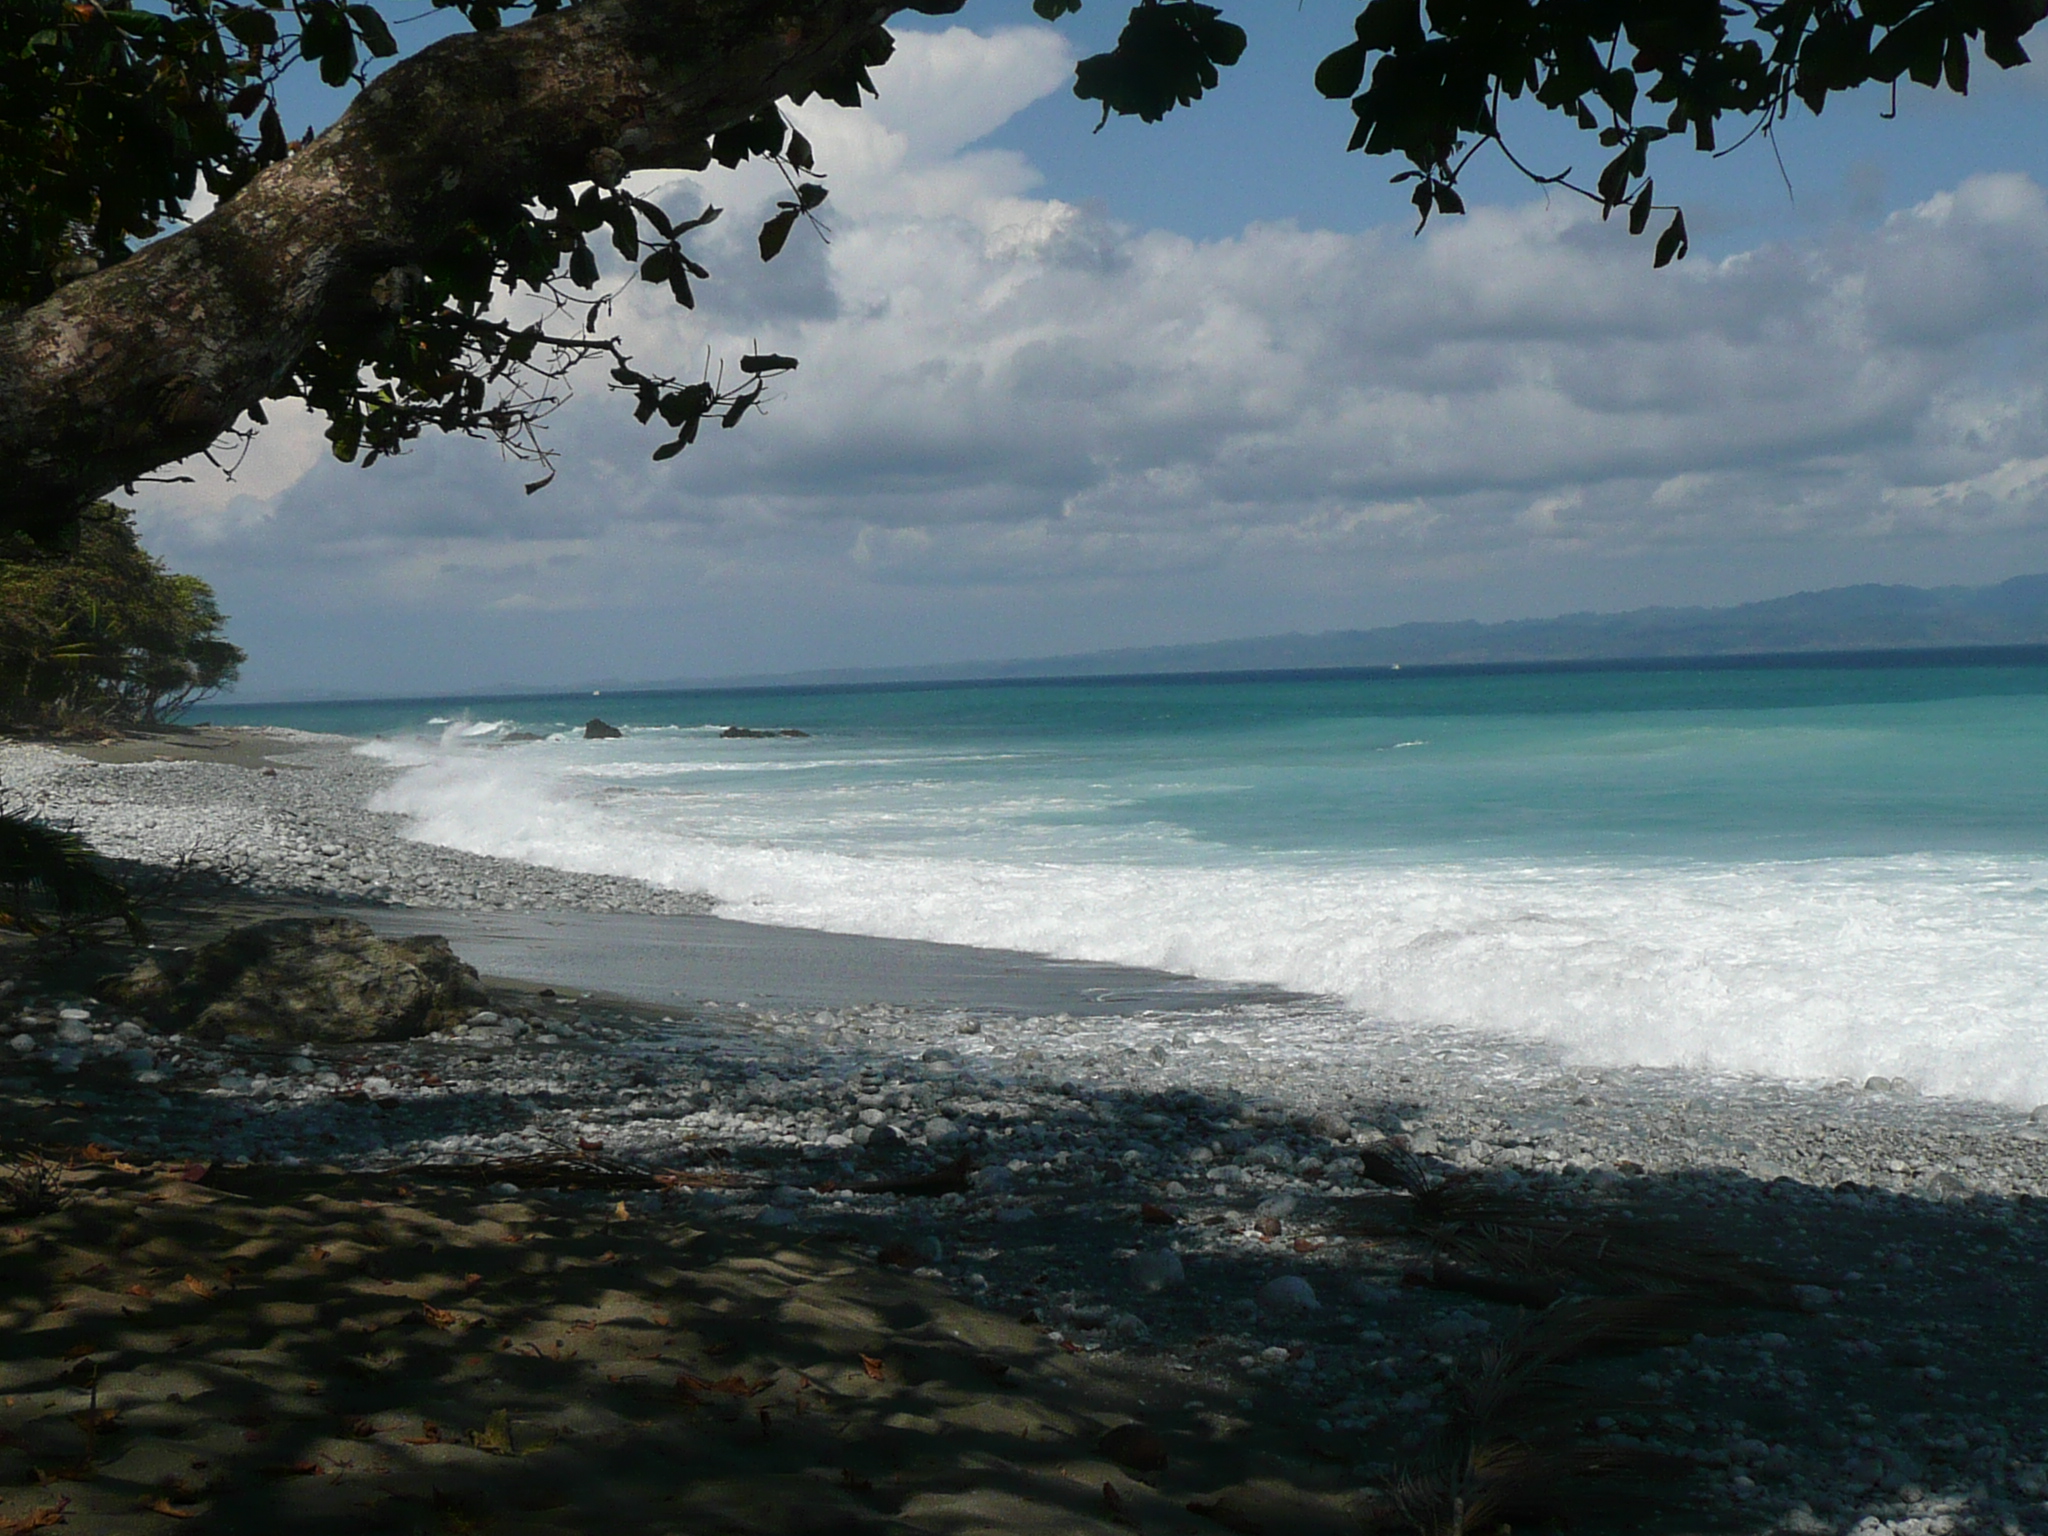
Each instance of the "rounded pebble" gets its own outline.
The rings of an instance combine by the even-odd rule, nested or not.
[[[1182,1285],[1185,1281],[1184,1265],[1178,1253],[1170,1248],[1138,1253],[1128,1264],[1128,1276],[1133,1287],[1146,1293],[1155,1293]]]
[[[1310,1283],[1299,1275],[1285,1275],[1268,1282],[1259,1290],[1257,1300],[1261,1310],[1277,1314],[1303,1313],[1320,1309],[1320,1303]]]

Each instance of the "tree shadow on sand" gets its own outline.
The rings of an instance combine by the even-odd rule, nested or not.
[[[1101,1167],[1083,1203],[1041,1190],[1036,1216],[1004,1223],[985,1204],[910,1194],[794,1201],[791,1225],[753,1219],[770,1186],[805,1177],[805,1165],[744,1146],[715,1180],[683,1174],[659,1195],[630,1167],[499,1197],[473,1173],[166,1167],[63,1145],[47,1110],[5,1104],[8,1145],[43,1145],[70,1162],[60,1210],[0,1218],[0,1531],[63,1520],[79,1530],[366,1531],[1190,1531],[1835,1530],[1886,1507],[1968,1523],[2023,1508],[2037,1436],[2043,1227],[2031,1202],[1937,1202],[1708,1173],[1617,1178],[1604,1189],[1469,1177],[1388,1143],[1363,1149],[1367,1185],[1310,1196],[1278,1218],[1226,1205],[1173,1217]],[[1188,1283],[1153,1295],[1131,1289],[1126,1255],[1181,1239]],[[1261,1288],[1291,1273],[1325,1299],[1315,1310],[1258,1309]],[[751,1201],[706,1211],[691,1183],[723,1183]],[[1175,1114],[1227,1117],[1232,1105],[1177,1093]],[[915,1237],[934,1233],[946,1262],[917,1271]]]

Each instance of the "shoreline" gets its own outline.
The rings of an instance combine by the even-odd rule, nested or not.
[[[1603,1291],[1614,1278],[1491,1267],[1526,1287],[1457,1285],[1476,1261],[1415,1223],[1414,1202],[1373,1179],[1376,1156],[1489,1192],[1498,1220],[1551,1232],[1563,1221],[1667,1257],[1715,1244],[1779,1269],[1778,1290],[1588,1380],[1605,1408],[1580,1425],[1593,1438],[1683,1458],[1706,1502],[1652,1526],[1776,1530],[2048,1532],[2048,1382],[2029,1318],[2048,1308],[2048,1129],[2002,1106],[1677,1072],[1569,1069],[1545,1049],[1445,1031],[1384,1031],[1349,1048],[1340,1073],[1310,1048],[1357,1025],[1318,1000],[1109,985],[1093,1010],[1045,1007],[1076,971],[1047,960],[979,977],[972,995],[866,998],[813,941],[887,965],[945,948],[765,931],[736,942],[722,975],[759,963],[811,974],[801,994],[627,1001],[628,986],[554,993],[493,979],[495,1022],[403,1044],[289,1052],[163,1042],[138,1076],[93,1043],[70,1073],[54,1061],[60,997],[5,1000],[31,1050],[9,1049],[0,1084],[8,1141],[118,1148],[135,1167],[214,1163],[245,1179],[369,1178],[392,1200],[451,1164],[530,1159],[595,1142],[608,1158],[688,1175],[657,1195],[512,1187],[536,1222],[590,1223],[612,1207],[661,1231],[708,1230],[738,1250],[850,1254],[876,1282],[907,1267],[934,1298],[1021,1318],[1038,1355],[1128,1394],[1165,1433],[1202,1438],[1237,1476],[1326,1495],[1363,1488],[1421,1453],[1483,1348],[1529,1323],[1528,1284]],[[385,770],[295,733],[269,733],[249,765],[73,767],[0,747],[0,778],[29,810],[74,808],[88,838],[158,863],[190,847],[195,807],[231,813],[263,870],[323,872],[291,894],[231,893],[192,902],[191,923],[320,905],[379,921],[345,883],[391,831],[357,809],[362,841],[322,856],[317,809],[367,790]],[[469,856],[402,844],[421,865],[405,889],[455,890],[467,907],[381,909],[384,921],[528,946],[571,929],[593,936],[579,986],[606,974],[603,930],[705,932],[702,909],[617,915],[635,883],[566,877],[557,909],[488,907],[516,878]],[[966,1156],[973,1172],[949,1192],[921,1198],[859,1188]],[[1170,1246],[1184,1282],[1147,1290],[1133,1261]],[[94,1042],[118,1040],[118,1013],[73,999]],[[1309,1285],[1313,1308],[1268,1297],[1289,1276]],[[1174,1500],[1143,1528],[1198,1528]]]

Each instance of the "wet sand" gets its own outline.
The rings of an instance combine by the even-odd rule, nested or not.
[[[655,1006],[710,1000],[774,1009],[886,1005],[920,1008],[994,1009],[1024,1015],[1118,1016],[1148,1009],[1195,1010],[1287,1001],[1292,995],[1274,989],[1220,984],[1139,968],[1058,960],[1016,952],[778,927],[713,916],[449,911],[394,908],[349,908],[374,928],[389,935],[440,933],[483,972],[624,997]]]

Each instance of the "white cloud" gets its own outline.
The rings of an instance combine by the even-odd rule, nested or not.
[[[811,104],[797,114],[831,179],[829,246],[801,231],[771,267],[752,254],[752,230],[778,186],[764,171],[661,183],[658,195],[685,209],[712,197],[734,209],[701,247],[715,274],[694,314],[642,293],[623,306],[635,352],[676,363],[767,344],[804,360],[761,421],[710,438],[667,467],[647,461],[658,438],[595,387],[556,418],[563,477],[532,499],[474,443],[437,443],[370,474],[318,466],[305,427],[273,429],[284,445],[235,515],[225,493],[152,494],[160,528],[237,529],[213,558],[276,572],[317,566],[323,589],[537,614],[627,606],[708,581],[746,587],[810,572],[820,589],[1042,585],[1048,601],[1191,573],[1341,585],[1451,569],[1512,571],[1530,550],[1758,549],[1785,540],[1875,541],[2048,528],[2047,196],[2024,176],[1978,175],[1869,231],[1651,270],[1645,245],[1566,202],[1480,209],[1412,240],[1405,227],[1350,234],[1265,224],[1212,243],[1118,226],[1097,212],[1043,197],[1024,158],[975,146],[1017,110],[1066,83],[1072,57],[1050,29],[958,30],[905,37],[870,111]]]

